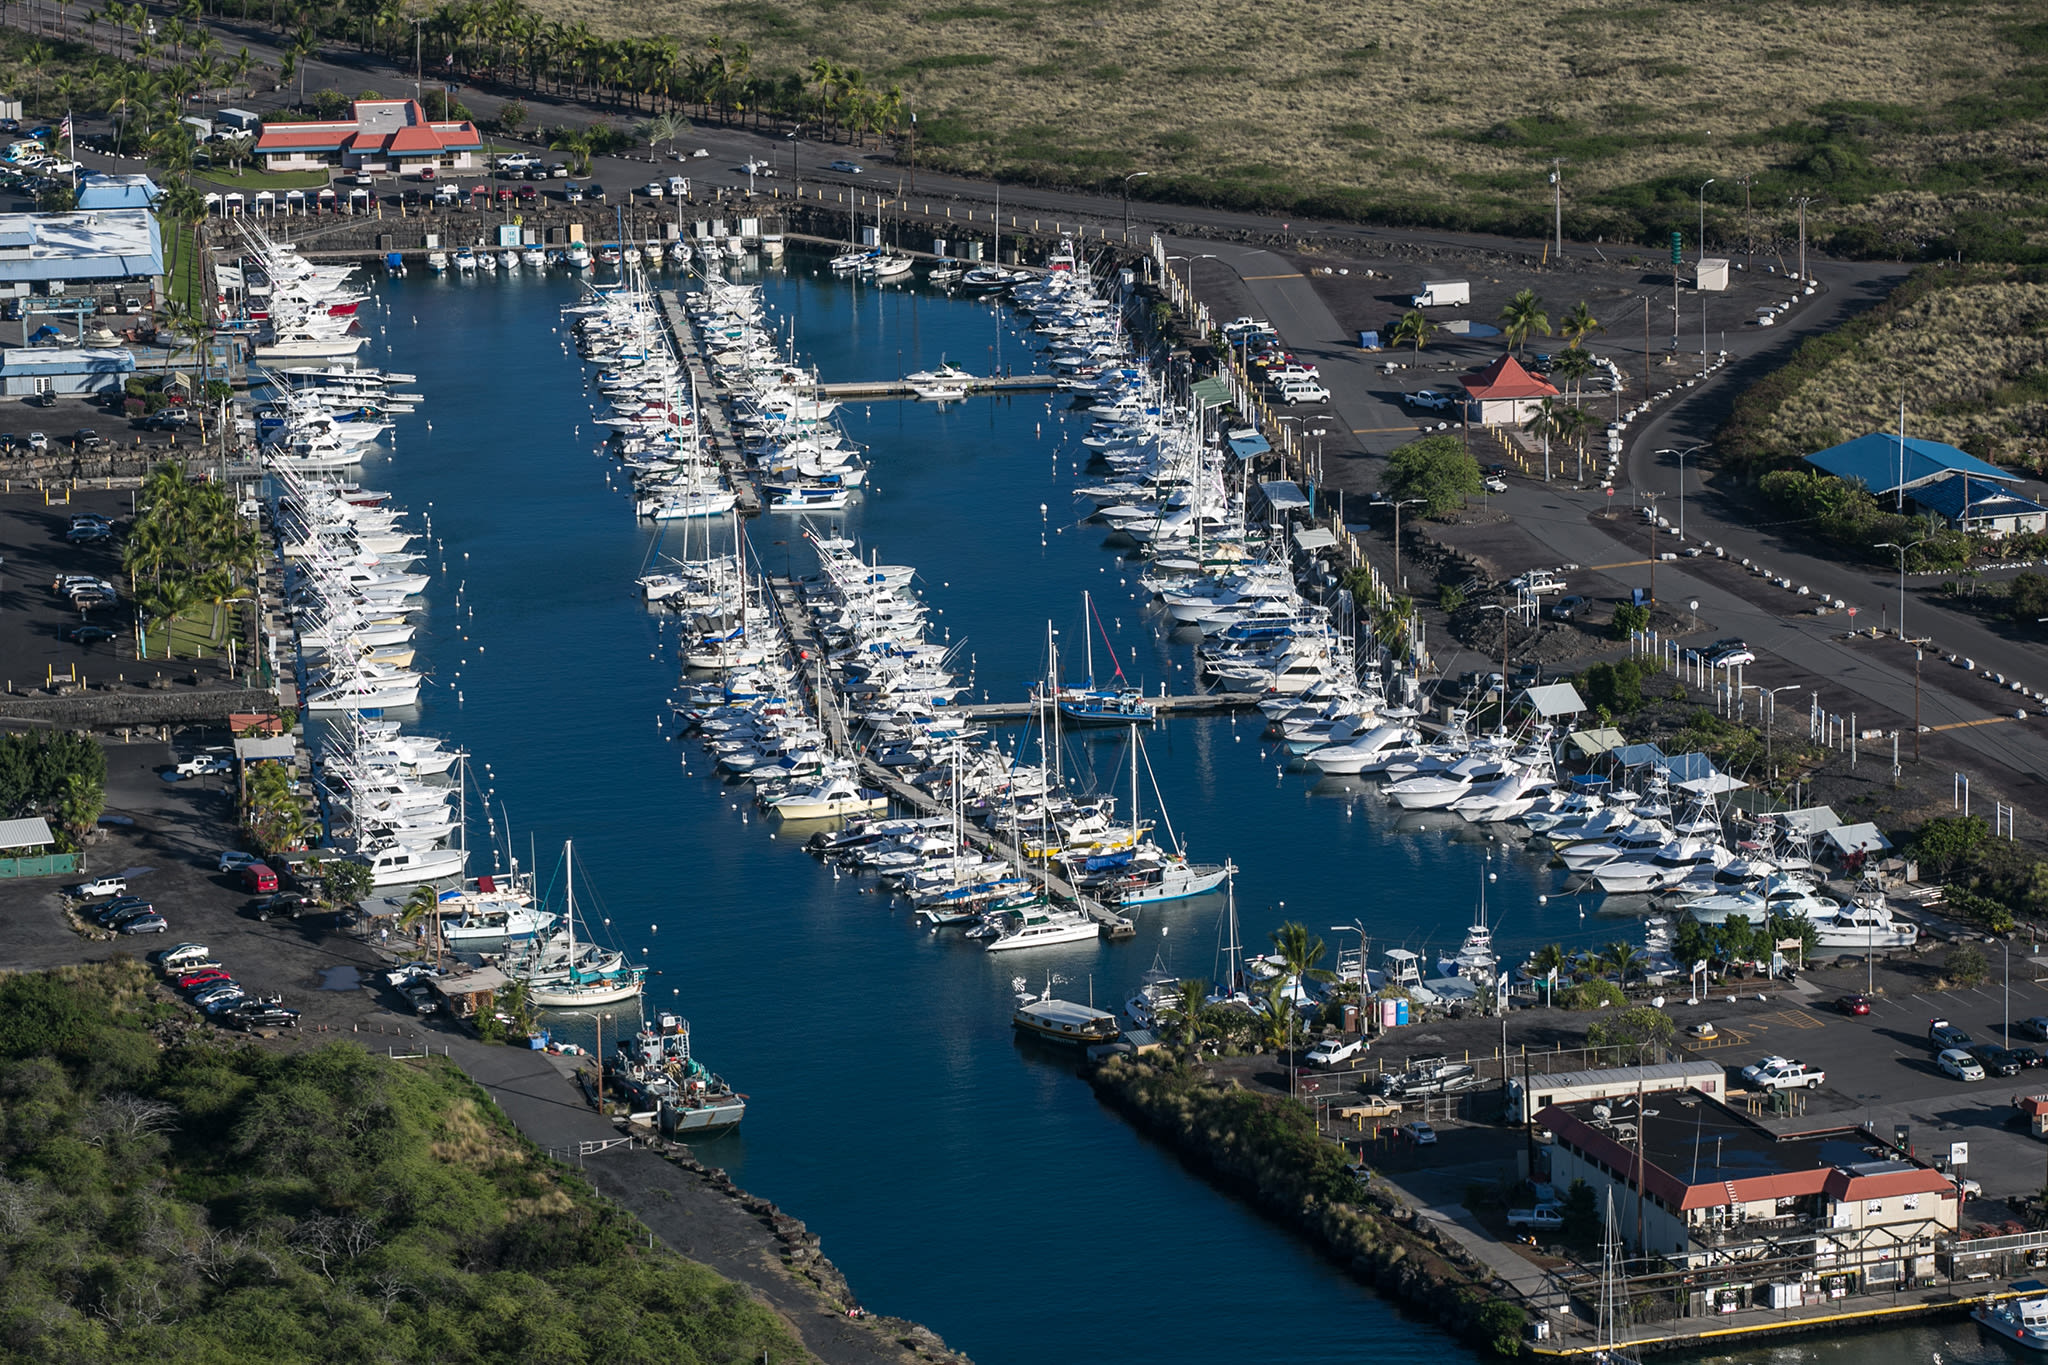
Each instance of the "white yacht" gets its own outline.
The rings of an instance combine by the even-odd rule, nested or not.
[[[990,952],[1016,950],[1095,940],[1099,939],[1100,931],[1096,923],[1083,912],[1056,910],[1042,904],[1007,913],[995,936],[984,941],[984,950]]]

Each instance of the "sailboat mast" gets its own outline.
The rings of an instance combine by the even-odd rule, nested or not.
[[[573,981],[575,965],[575,926],[573,902],[573,841],[565,840],[564,852],[565,866],[565,917],[568,935],[568,961]]]
[[[1083,618],[1084,644],[1086,659],[1086,673],[1090,690],[1094,689],[1094,679],[1092,657],[1092,604],[1090,592],[1084,589],[1084,614]]]

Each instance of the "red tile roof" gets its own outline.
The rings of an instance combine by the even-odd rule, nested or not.
[[[266,125],[254,149],[260,153],[290,150],[337,150],[343,147],[355,132],[354,123],[321,123],[317,124],[296,124]]]
[[[1542,379],[1529,373],[1512,355],[1505,354],[1477,374],[1465,375],[1460,381],[1470,397],[1477,399],[1519,399],[1551,397],[1558,393],[1557,389]]]
[[[483,146],[475,125],[466,121],[430,123],[418,103],[410,100],[357,102],[354,107],[355,117],[346,121],[266,125],[254,149],[259,153],[299,151],[344,151],[364,158],[385,155],[429,156],[452,150],[473,150]],[[400,108],[404,122],[380,132],[363,128],[365,111],[385,111]]]

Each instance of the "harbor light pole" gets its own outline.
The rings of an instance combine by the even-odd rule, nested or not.
[[[1680,540],[1684,540],[1683,461],[1689,455],[1696,454],[1704,448],[1704,442],[1684,449],[1668,448],[1657,451],[1659,455],[1675,455],[1678,465],[1678,512],[1677,535]]]
[[[1716,182],[1715,178],[1710,177],[1701,184],[1698,191],[1699,215],[1699,259],[1703,262],[1705,254],[1704,219],[1704,192],[1707,187]]]
[[[1883,542],[1875,544],[1872,548],[1891,548],[1899,551],[1899,638],[1903,641],[1909,638],[1905,630],[1906,582],[1905,560],[1908,551],[1927,542],[1927,537],[1903,545],[1893,542]]]
[[[1137,178],[1149,177],[1152,173],[1148,171],[1138,171],[1124,176],[1122,180],[1122,207],[1124,240],[1128,243],[1130,227],[1129,202],[1129,189],[1131,181]]]

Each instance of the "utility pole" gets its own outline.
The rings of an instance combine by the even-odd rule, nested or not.
[[[1651,393],[1650,339],[1650,301],[1647,291],[1643,297],[1643,358],[1645,386],[1643,400],[1647,407]]]
[[[1798,246],[1799,276],[1803,285],[1807,280],[1806,257],[1806,209],[1812,201],[1812,196],[1798,196],[1794,201],[1798,210]]]
[[[914,193],[916,188],[915,183],[916,163],[915,159],[918,118],[916,111],[911,111],[910,116],[909,161],[909,190]]]
[[[1751,196],[1753,175],[1745,174],[1738,179],[1744,191],[1744,203],[1746,250],[1745,271],[1753,273],[1754,241]]]
[[[1921,670],[1922,650],[1915,648],[1915,677],[1914,734],[1913,756],[1916,764],[1920,761],[1921,699]]]
[[[1553,170],[1550,177],[1554,193],[1555,230],[1557,258],[1561,262],[1564,257],[1564,246],[1562,234],[1561,205],[1561,158],[1553,158]]]

